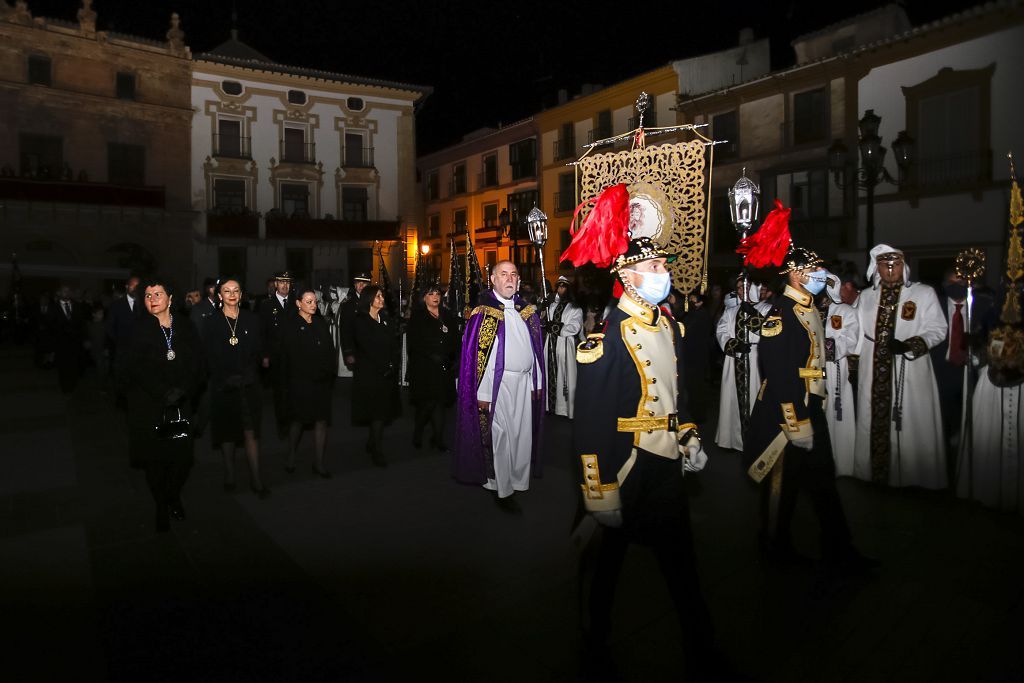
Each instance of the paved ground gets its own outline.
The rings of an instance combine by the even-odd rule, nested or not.
[[[409,447],[410,419],[400,420],[385,436],[392,467],[379,471],[361,450],[366,435],[348,428],[349,384],[337,388],[330,452],[333,481],[312,478],[308,450],[296,475],[283,472],[284,446],[269,436],[263,459],[273,496],[262,502],[244,488],[232,495],[222,492],[218,459],[203,442],[184,497],[189,520],[173,523],[172,533],[156,535],[142,474],[128,468],[121,419],[91,377],[69,398],[58,393],[54,374],[33,370],[23,350],[4,346],[0,352],[0,598],[5,626],[2,644],[4,680],[221,681],[387,681],[405,677],[467,681],[559,681],[576,679],[580,638],[577,631],[576,550],[567,535],[577,501],[566,451],[570,424],[555,418],[547,430],[548,471],[522,499],[525,515],[512,519],[497,510],[484,492],[451,483],[445,457]],[[690,480],[701,577],[723,647],[739,672],[759,681],[1024,680],[1024,525],[1020,518],[992,513],[942,495],[880,490],[845,479],[839,484],[859,547],[885,564],[874,581],[837,582],[812,571],[780,571],[758,564],[753,538],[757,497],[734,452],[712,453],[708,471]],[[678,630],[653,559],[642,549],[631,551],[616,604],[614,656],[631,681],[677,680]],[[814,521],[800,508],[798,545],[815,554]]]

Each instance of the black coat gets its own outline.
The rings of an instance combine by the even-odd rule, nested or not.
[[[137,320],[126,348],[116,357],[116,377],[119,389],[126,397],[127,413],[133,460],[167,460],[191,457],[192,446],[190,438],[164,441],[157,438],[156,427],[163,421],[168,408],[179,408],[183,416],[189,416],[191,401],[200,386],[204,364],[202,347],[193,326],[181,315],[172,318],[174,360],[168,360],[166,338],[156,317],[146,314]]]
[[[359,299],[353,288],[349,295],[341,304],[339,310],[339,319],[340,335],[342,355],[346,357],[355,355],[356,350],[355,331],[355,320],[357,316],[357,307]]]
[[[259,376],[264,350],[260,319],[254,314],[241,308],[234,329],[238,342],[235,346],[229,343],[232,328],[222,310],[211,316],[204,323],[203,341],[209,368],[211,437],[215,444],[241,441],[244,430],[251,429],[258,437],[262,408]]]
[[[202,338],[204,333],[205,321],[218,312],[218,307],[205,296],[200,303],[194,306],[190,313],[190,318]]]
[[[280,358],[281,369],[284,379],[285,401],[292,420],[305,423],[330,419],[334,380],[337,375],[337,354],[334,349],[330,331],[322,316],[314,315],[308,324],[300,315],[289,322],[283,331]]]
[[[282,307],[276,294],[265,299],[258,305],[258,314],[261,321],[265,357],[276,359],[281,350],[281,339],[284,328],[299,314],[295,301],[295,297],[289,294]]]
[[[400,414],[400,402],[398,388],[398,371],[400,364],[400,341],[398,325],[381,311],[380,322],[376,322],[366,313],[357,313],[354,323],[355,357],[352,403],[352,419],[355,424],[365,424],[373,420],[389,421]]]
[[[411,386],[412,402],[417,405],[440,403],[450,405],[455,401],[456,389],[455,384],[461,341],[457,322],[447,309],[441,308],[439,319],[433,317],[424,306],[415,310],[410,320],[407,331],[407,344],[409,363],[408,378]]]
[[[128,298],[124,297],[111,303],[108,313],[107,323],[107,335],[111,342],[114,353],[127,348],[132,334],[139,319],[148,314],[142,301],[137,298],[133,307],[129,305]]]

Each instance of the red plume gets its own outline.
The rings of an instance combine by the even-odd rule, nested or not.
[[[610,266],[615,258],[625,252],[628,246],[629,234],[629,196],[626,184],[618,184],[607,188],[596,198],[580,204],[576,209],[573,219],[574,225],[579,212],[588,204],[593,203],[593,209],[573,236],[573,241],[561,256],[560,261],[571,261],[576,268],[591,262],[600,269]]]
[[[789,229],[789,220],[792,209],[784,208],[780,200],[775,199],[776,208],[767,215],[760,228],[753,234],[743,239],[736,251],[744,256],[744,265],[759,268],[782,265],[791,243],[791,237]]]
[[[624,289],[621,282],[619,278],[616,278],[613,283],[613,288],[612,297],[616,299],[621,298],[624,292]]]

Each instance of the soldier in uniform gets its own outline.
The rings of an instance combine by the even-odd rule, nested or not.
[[[587,665],[605,666],[615,585],[630,542],[651,546],[665,579],[682,629],[685,666],[689,671],[704,671],[714,649],[711,621],[699,588],[686,492],[683,482],[684,473],[700,470],[707,461],[695,426],[689,417],[685,397],[683,354],[683,329],[659,303],[668,296],[672,279],[665,266],[676,258],[645,236],[629,240],[623,252],[609,261],[586,249],[567,250],[564,255],[577,266],[590,262],[601,268],[611,265],[621,284],[622,295],[606,319],[603,332],[590,334],[577,350],[578,375],[572,447],[582,470],[581,490],[584,507],[603,528],[589,599],[590,624],[587,636]],[[576,238],[595,228],[584,223]]]
[[[290,321],[298,315],[294,296],[291,292],[292,276],[287,270],[274,275],[275,288],[272,295],[260,302],[258,312],[260,318],[264,344],[263,368],[269,368],[274,397],[275,415],[278,434],[283,441],[288,438],[290,427],[290,416],[285,405],[285,394],[284,377],[280,371],[281,343],[283,333],[287,325],[285,320]]]
[[[780,206],[772,212],[777,220],[766,219],[761,230],[742,241],[739,251],[746,255],[745,264],[770,264],[754,276],[767,281],[781,294],[777,295],[761,329],[759,356],[762,385],[752,411],[749,429],[745,439],[745,456],[750,464],[749,475],[762,485],[760,548],[768,559],[783,564],[806,565],[810,561],[795,551],[789,530],[799,491],[809,495],[820,526],[822,559],[840,571],[861,572],[876,564],[861,555],[854,547],[835,482],[835,467],[824,406],[827,393],[825,378],[826,357],[824,328],[813,298],[826,286],[827,272],[821,268],[822,260],[815,252],[791,245],[788,224],[789,210]],[[788,245],[788,251],[778,255],[771,245]],[[764,227],[769,224],[778,229],[778,235]]]
[[[359,299],[363,289],[371,283],[371,279],[368,273],[359,273],[353,279],[353,285],[347,297],[341,304],[339,311],[339,328],[343,363],[347,369],[352,370],[355,362],[356,350],[354,332],[354,325]]]

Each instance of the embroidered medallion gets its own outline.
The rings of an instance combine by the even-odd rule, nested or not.
[[[833,315],[830,320],[832,329],[837,330],[842,329],[843,323],[842,316],[838,315]]]
[[[172,350],[168,350],[166,354],[166,357],[168,361],[173,361],[176,357],[176,353]]]
[[[914,319],[916,314],[916,304],[912,301],[908,301],[903,304],[901,311],[901,318],[904,320],[910,321]]]

